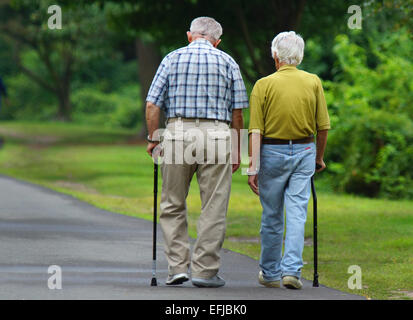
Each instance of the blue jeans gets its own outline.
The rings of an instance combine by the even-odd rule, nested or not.
[[[307,209],[311,191],[311,177],[314,173],[316,149],[314,143],[307,144],[273,145],[262,144],[258,182],[261,203],[263,208],[261,226],[261,246],[260,267],[263,273],[264,279],[272,281],[279,280],[286,275],[300,278],[303,264],[302,255],[304,244],[304,231],[307,214]],[[284,227],[284,205],[286,213],[286,226],[284,256],[282,252]]]

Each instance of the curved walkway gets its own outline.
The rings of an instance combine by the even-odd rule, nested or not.
[[[157,271],[158,287],[150,287],[152,261],[152,222],[102,210],[68,196],[25,182],[0,175],[0,299],[118,299],[161,300],[217,300],[322,299],[364,299],[363,297],[342,292],[326,287],[313,288],[310,281],[304,281],[304,288],[298,291],[264,288],[257,283],[258,263],[251,258],[226,250],[222,250],[222,268],[220,273],[226,281],[226,287],[211,289],[195,288],[188,282],[182,286],[170,287],[165,285],[167,267],[162,247],[162,239],[158,239],[158,256]],[[57,269],[49,269],[54,264],[61,268],[62,289],[49,289],[48,284],[56,285]]]

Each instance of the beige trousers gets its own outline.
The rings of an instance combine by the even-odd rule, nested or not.
[[[229,125],[223,122],[200,120],[185,120],[169,122],[163,139],[163,157],[161,166],[163,182],[162,187],[160,224],[164,235],[165,248],[168,264],[168,271],[170,275],[186,272],[191,268],[192,277],[203,278],[209,278],[217,274],[220,266],[220,250],[224,241],[226,225],[226,216],[231,186],[232,172],[230,161],[231,147]],[[191,260],[189,239],[187,227],[187,211],[186,200],[192,178],[195,173],[198,181],[202,206],[200,216],[197,223],[197,239],[194,245]]]

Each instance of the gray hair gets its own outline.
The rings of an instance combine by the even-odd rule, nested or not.
[[[220,24],[215,19],[208,17],[198,17],[192,21],[190,28],[190,32],[199,34],[210,38],[214,41],[219,40],[223,32],[223,30]]]
[[[289,32],[284,32],[280,33],[273,39],[271,49],[272,56],[274,59],[274,54],[275,52],[280,62],[283,62],[292,65],[299,65],[302,61],[304,54],[304,41],[302,37],[293,31]]]

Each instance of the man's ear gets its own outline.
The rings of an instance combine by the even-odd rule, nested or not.
[[[190,43],[192,42],[192,35],[190,31],[187,31],[187,36],[189,44]]]
[[[221,43],[221,39],[220,39],[216,41],[213,45],[215,48]]]

